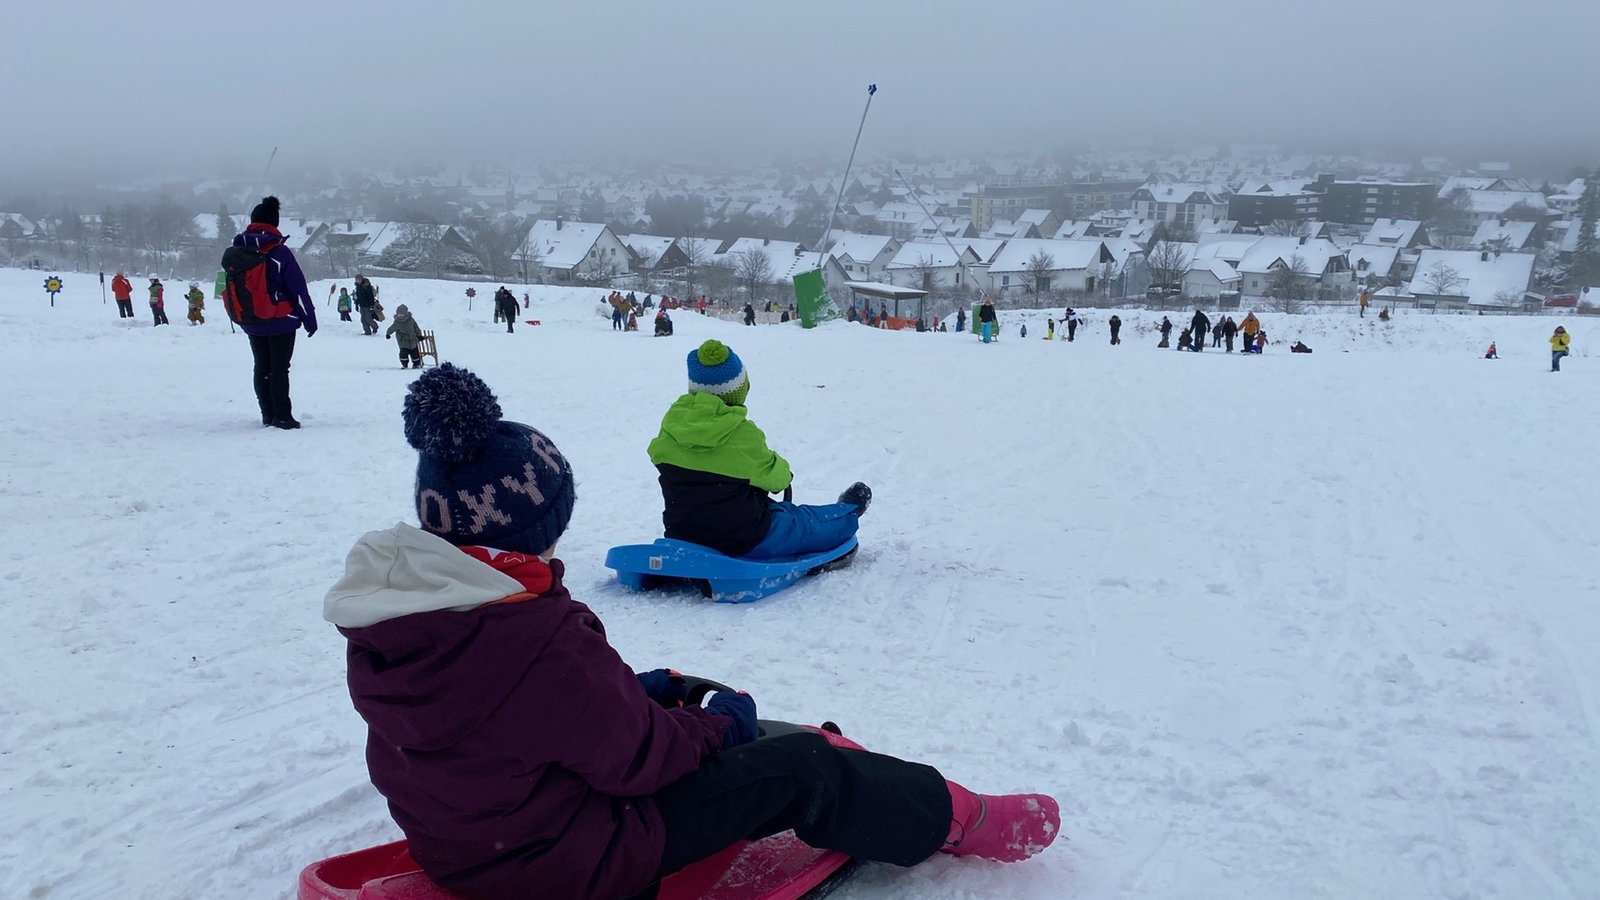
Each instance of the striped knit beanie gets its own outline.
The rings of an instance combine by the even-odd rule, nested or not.
[[[419,451],[416,475],[416,505],[422,528],[456,545],[476,545],[537,556],[555,545],[571,518],[575,494],[571,467],[548,437],[525,424],[504,420],[499,404],[488,386],[471,372],[447,363],[426,372],[410,386],[402,412],[406,440]]]
[[[729,347],[714,339],[708,339],[697,349],[689,353],[687,358],[688,378],[688,388],[691,393],[703,392],[718,396],[728,405],[742,406],[745,402],[749,387],[748,376],[740,359]]]

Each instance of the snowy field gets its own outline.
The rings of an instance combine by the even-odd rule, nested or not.
[[[836,721],[868,747],[932,763],[980,791],[1045,790],[1061,799],[1065,839],[1032,863],[1005,865],[940,857],[912,870],[866,866],[837,898],[1583,898],[1600,897],[1600,481],[1593,472],[1600,439],[1600,321],[1569,318],[1575,355],[1551,375],[1547,339],[1555,318],[1262,316],[1274,343],[1261,358],[1156,350],[1148,313],[1123,312],[1125,345],[1110,348],[1100,310],[1073,343],[1040,341],[1047,313],[1003,313],[1004,339],[987,347],[969,335],[888,333],[851,325],[745,327],[679,312],[676,338],[614,333],[596,313],[598,290],[533,287],[536,327],[491,325],[487,283],[469,314],[460,283],[380,281],[385,306],[408,303],[448,359],[482,374],[511,417],[545,430],[571,460],[579,482],[577,510],[560,548],[574,596],[595,608],[628,661],[710,675],[751,691],[766,717]],[[292,376],[299,432],[262,429],[251,391],[249,350],[212,301],[208,325],[185,324],[181,282],[167,285],[172,326],[153,329],[137,278],[134,320],[119,320],[92,276],[70,274],[53,310],[36,271],[0,271],[0,326],[8,372],[0,446],[0,609],[0,898],[250,899],[291,897],[297,871],[312,860],[399,836],[363,771],[363,727],[344,692],[342,638],[320,618],[322,597],[360,533],[410,520],[414,461],[398,416],[407,382],[392,344],[339,320],[315,284],[323,331],[298,343]],[[729,341],[752,373],[751,415],[796,470],[796,500],[826,502],[857,478],[876,490],[857,563],[750,606],[710,605],[691,595],[628,595],[601,565],[607,547],[660,536],[660,496],[644,448],[685,381],[684,355],[707,335]],[[1480,358],[1492,338],[1504,359]]]

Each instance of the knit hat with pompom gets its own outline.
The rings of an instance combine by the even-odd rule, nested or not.
[[[714,339],[708,339],[698,348],[688,354],[687,360],[689,393],[701,392],[717,395],[728,405],[743,406],[747,397],[749,386],[748,376],[739,357],[721,342]]]
[[[573,476],[569,464],[548,437],[527,425],[504,420],[497,399],[485,383],[468,370],[446,363],[424,373],[412,384],[404,401],[403,418],[406,440],[419,451],[415,493],[419,521],[424,529],[456,545],[473,545],[537,555],[554,546],[569,522],[574,502]]]

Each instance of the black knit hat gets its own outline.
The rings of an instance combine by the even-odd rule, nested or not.
[[[253,208],[250,219],[251,223],[261,223],[275,227],[279,226],[280,210],[280,201],[274,196],[267,196]]]
[[[571,467],[548,437],[527,425],[503,420],[501,408],[488,386],[471,371],[446,363],[425,373],[411,385],[402,410],[406,440],[419,451],[415,492],[419,521],[424,529],[458,545],[477,545],[537,555],[554,546],[569,522],[575,498]]]

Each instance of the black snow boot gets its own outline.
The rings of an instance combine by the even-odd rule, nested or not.
[[[861,482],[856,482],[846,489],[839,495],[838,502],[852,504],[857,507],[853,514],[859,517],[864,514],[870,505],[872,497],[872,492],[869,486]]]

